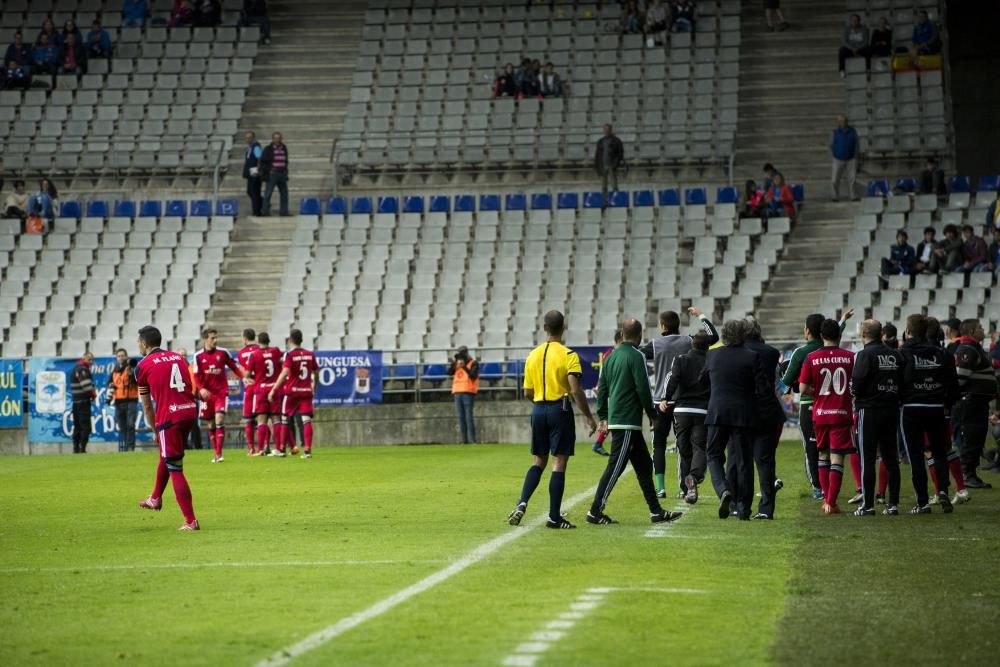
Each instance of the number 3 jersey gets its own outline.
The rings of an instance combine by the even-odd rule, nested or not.
[[[319,368],[312,352],[302,348],[296,348],[288,351],[285,356],[283,364],[284,368],[288,369],[288,376],[284,384],[285,392],[288,396],[303,397],[309,397],[313,395],[312,379],[313,375]]]
[[[181,422],[197,419],[198,407],[193,394],[193,387],[186,359],[175,352],[154,349],[137,364],[135,373],[139,394],[151,396],[155,409],[155,429],[159,431]]]
[[[811,385],[813,396],[813,423],[820,425],[848,425],[853,423],[852,399],[850,385],[854,364],[854,354],[837,347],[825,347],[809,354],[803,364],[799,378],[800,383]]]
[[[247,367],[253,375],[255,385],[259,388],[268,390],[272,388],[280,372],[282,364],[282,351],[276,347],[269,347],[256,349],[250,359]]]

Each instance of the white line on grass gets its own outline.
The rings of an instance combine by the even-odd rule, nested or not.
[[[73,566],[0,568],[0,574],[94,571],[119,571],[169,569],[234,568],[250,568],[312,566],[391,565],[400,564],[437,564],[449,562],[443,559],[427,560],[334,560],[312,561],[227,562],[186,563],[84,565]]]
[[[294,659],[323,645],[350,630],[389,611],[395,607],[428,590],[487,558],[505,546],[543,524],[547,518],[545,514],[525,524],[521,529],[513,529],[471,550],[446,567],[358,612],[344,618],[307,636],[301,640],[276,652],[269,657],[258,662],[254,667],[276,667],[288,664]],[[593,497],[596,490],[595,486],[571,497],[563,503],[563,509],[567,510],[583,500]]]

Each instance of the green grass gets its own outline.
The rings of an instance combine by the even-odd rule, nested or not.
[[[512,530],[527,533],[476,564],[291,662],[296,665],[497,665],[592,587],[617,587],[540,656],[537,664],[826,664],[830,660],[890,664],[994,664],[998,641],[994,631],[1000,604],[994,583],[1000,535],[997,491],[982,491],[950,517],[824,517],[805,491],[799,447],[791,442],[780,449],[779,473],[785,481],[775,522],[719,521],[709,496],[659,538],[645,537],[650,525],[633,476],[623,477],[606,510],[622,524],[600,528],[584,524],[587,500],[570,510],[578,531],[511,529],[505,523],[530,459],[525,446],[451,446],[321,449],[312,461],[249,459],[232,449],[225,464],[212,466],[207,451],[188,453],[186,468],[203,531],[178,534],[181,517],[169,487],[160,513],[140,511],[135,504],[148,493],[155,465],[154,454],[0,458],[0,664],[249,665],[440,570],[472,549]],[[568,470],[567,499],[595,485],[605,462],[583,448]],[[547,474],[529,511],[529,520],[547,510]],[[700,593],[658,592],[662,588],[698,589]]]

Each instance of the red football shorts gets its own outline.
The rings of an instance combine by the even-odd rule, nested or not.
[[[160,453],[163,458],[179,458],[184,456],[185,444],[191,431],[197,427],[196,421],[192,419],[174,424],[162,430],[157,431],[156,435],[160,450]]]
[[[851,424],[815,424],[814,426],[817,442],[817,449],[821,451],[828,450],[835,453],[852,452],[855,450],[854,438],[854,430]]]
[[[244,387],[242,414],[245,419],[251,418],[254,414],[253,409],[253,404],[255,397],[255,389],[252,385],[251,387]]]
[[[268,401],[268,393],[272,390],[273,385],[258,387],[253,393],[252,404],[252,411],[254,415],[281,415],[281,396],[276,395],[273,401]]]
[[[313,416],[313,395],[301,396],[284,395],[282,406],[282,412],[285,416],[290,417],[297,414],[308,416]]]
[[[225,392],[221,394],[210,394],[209,399],[202,399],[200,414],[201,419],[213,419],[215,414],[220,412],[225,413],[228,406],[228,396]]]

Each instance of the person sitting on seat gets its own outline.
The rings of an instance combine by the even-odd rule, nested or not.
[[[848,25],[844,29],[842,44],[838,53],[840,78],[845,78],[845,66],[847,58],[856,57],[864,57],[866,62],[866,69],[870,69],[870,38],[869,29],[863,25],[859,14],[851,14]]]
[[[544,69],[539,78],[540,90],[541,96],[545,98],[552,97],[562,97],[562,84],[561,79],[558,74],[554,72],[554,66],[552,62],[547,62]]]
[[[493,98],[502,97],[516,97],[518,92],[514,68],[513,63],[507,63],[502,71],[498,73],[494,81],[493,94]]]
[[[42,33],[39,37],[39,41],[33,49],[34,71],[38,73],[54,76],[57,70],[58,56],[58,50],[56,46],[50,43],[48,33]]]
[[[914,273],[936,273],[938,270],[938,260],[934,250],[937,244],[935,228],[928,226],[923,231],[923,240],[917,245],[914,269]]]
[[[882,258],[881,265],[881,274],[884,276],[897,275],[907,275],[912,274],[916,255],[913,247],[908,244],[908,234],[903,230],[898,230],[896,237],[896,244],[891,247],[889,258]]]
[[[871,38],[869,44],[870,57],[891,57],[894,53],[894,33],[887,17],[883,16],[880,20],[878,27],[871,32]]]
[[[918,192],[921,194],[934,194],[939,196],[946,196],[948,192],[946,184],[944,171],[940,168],[938,160],[934,156],[927,159],[925,170],[921,172],[918,182]]]
[[[929,13],[925,10],[921,10],[918,15],[918,21],[913,25],[911,54],[914,56],[923,55],[936,55],[940,53],[941,49],[941,40],[936,26],[929,18]]]
[[[746,180],[740,211],[740,217],[753,218],[762,217],[764,206],[765,208],[764,194],[757,186],[754,180]]]
[[[974,228],[967,224],[962,226],[962,264],[955,269],[955,272],[970,273],[980,272],[988,270],[987,265],[988,259],[986,242],[982,237],[976,236]]]
[[[772,217],[779,217],[783,216],[794,219],[796,214],[794,194],[789,186],[784,180],[783,175],[779,172],[775,171],[772,176],[772,183],[765,196],[765,200],[768,206],[768,214]]]

